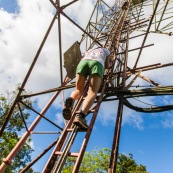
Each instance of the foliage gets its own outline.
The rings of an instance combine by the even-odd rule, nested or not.
[[[104,148],[100,150],[99,149],[93,150],[91,153],[87,152],[86,151],[82,162],[80,168],[80,173],[89,173],[87,172],[96,173],[94,172],[103,173],[107,173],[108,171],[109,164],[111,151],[108,148]],[[139,165],[134,161],[133,156],[132,154],[129,154],[129,156],[123,155],[125,154],[120,154],[118,157],[117,164],[117,168],[116,172],[119,173],[147,173],[146,171],[146,167],[142,165]],[[69,157],[66,162],[64,168],[62,172],[65,173],[67,173],[72,172],[74,164],[75,164],[75,158]]]
[[[2,159],[6,157],[10,152],[19,140],[22,132],[22,129],[25,127],[21,116],[22,116],[19,110],[19,107],[16,107],[13,112],[12,116],[10,118],[9,122],[6,127],[4,132],[0,139],[0,164],[2,163]],[[21,168],[25,167],[28,161],[29,162],[31,160],[31,156],[30,155],[33,150],[30,144],[31,140],[30,137],[27,141],[16,155],[13,160],[13,164],[10,166],[5,170],[6,173],[10,173],[19,172]],[[12,100],[11,98],[7,100],[8,99],[3,96],[0,96],[0,125],[1,127],[3,123],[6,115],[10,107],[11,101]],[[29,111],[22,105],[20,105],[20,107],[23,113],[22,113],[25,120],[27,120],[29,117]],[[26,100],[25,103],[30,106],[32,106],[32,104],[30,100]],[[29,172],[33,172],[31,168],[29,171]]]
[[[115,172],[120,173],[147,173],[146,166],[140,165],[142,164],[138,165],[133,158],[133,155],[131,154],[128,155],[130,156],[127,156],[123,154],[121,154],[120,156],[119,154],[117,165],[117,171]]]

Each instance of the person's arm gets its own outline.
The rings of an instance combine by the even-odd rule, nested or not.
[[[110,56],[109,54],[106,58],[105,63],[105,69],[109,69],[110,67]]]

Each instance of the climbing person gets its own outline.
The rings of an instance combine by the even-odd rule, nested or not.
[[[87,77],[89,78],[89,86],[86,98],[83,102],[82,107],[80,113],[76,115],[74,120],[73,123],[74,124],[84,129],[88,128],[85,117],[93,103],[100,88],[100,87],[104,73],[104,68],[109,68],[109,58],[110,52],[107,48],[100,48],[90,49],[86,52],[85,52],[83,57],[79,63],[76,70],[76,88],[71,94],[71,96],[66,99],[64,108],[62,112],[64,119],[69,120],[71,117],[74,101],[80,98],[84,90],[84,88]]]

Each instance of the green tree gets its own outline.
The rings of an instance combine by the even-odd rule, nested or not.
[[[6,157],[10,152],[19,140],[22,132],[22,129],[25,127],[23,122],[19,108],[19,107],[16,107],[13,112],[13,114],[10,119],[8,125],[7,125],[3,134],[0,139],[0,164],[2,163],[2,159]],[[13,161],[12,165],[7,168],[5,172],[8,173],[14,173],[19,172],[21,168],[25,167],[27,163],[31,160],[31,156],[30,155],[33,150],[30,145],[31,139],[28,139],[27,141],[16,155],[13,160]],[[12,98],[7,100],[8,99],[3,96],[0,96],[0,126],[2,126],[5,116],[7,113],[9,109],[11,102]],[[20,108],[21,108],[24,119],[27,120],[29,117],[29,111],[24,107],[26,106],[21,105]],[[30,106],[32,106],[32,104],[30,100],[25,100],[25,103]],[[31,168],[28,172],[33,172]],[[13,94],[14,95],[15,95],[14,91]]]
[[[109,165],[111,150],[107,148],[104,148],[100,150],[98,149],[96,149],[89,153],[90,152],[85,152],[85,154],[82,162],[80,168],[80,173],[107,173]],[[127,156],[123,154],[120,154],[118,157],[117,164],[117,168],[116,172],[119,173],[148,173],[145,166],[141,165],[139,165],[134,161],[132,153]],[[62,172],[64,173],[68,173],[72,172],[75,161],[75,158],[69,157],[66,162],[64,168]]]
[[[147,173],[146,166],[140,165],[142,164],[138,165],[133,158],[133,156],[134,155],[130,154],[127,156],[123,154],[122,154],[118,156],[117,169],[117,173]]]

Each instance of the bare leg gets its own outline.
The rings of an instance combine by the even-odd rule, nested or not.
[[[79,99],[84,89],[85,82],[86,78],[82,75],[80,74],[76,74],[76,90],[74,90],[71,94],[71,99],[70,97],[66,99],[65,104],[65,105],[62,112],[64,119],[69,120],[71,117],[72,110],[73,108],[74,100],[75,100]]]
[[[82,113],[87,114],[87,113],[94,102],[95,99],[98,91],[100,87],[101,83],[102,80],[98,74],[94,74],[90,76],[89,79],[89,87],[87,96],[84,101],[82,107]]]
[[[79,99],[81,95],[83,92],[86,79],[83,75],[79,74],[76,74],[76,90],[75,90],[71,93],[71,97],[75,100]]]
[[[102,80],[99,75],[95,74],[94,74],[89,77],[89,85],[88,94],[83,103],[81,113],[76,116],[73,122],[75,125],[80,127],[80,129],[85,130],[89,127],[88,126],[85,119],[85,116],[89,110],[93,103],[96,97],[98,91],[100,87],[101,82]]]

